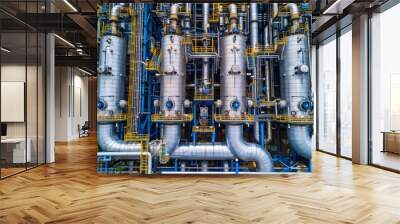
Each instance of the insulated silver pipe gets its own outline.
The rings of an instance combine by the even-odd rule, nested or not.
[[[177,124],[170,125],[164,124],[162,129],[163,141],[166,145],[166,152],[170,155],[172,155],[175,149],[179,146],[181,135],[181,129],[180,125],[175,125]]]
[[[269,172],[273,171],[273,165],[272,158],[268,151],[264,150],[261,146],[253,143],[249,143],[244,140],[243,135],[243,125],[228,125],[226,128],[227,134],[226,138],[227,138],[228,147],[229,147],[233,154],[243,161],[255,161],[257,165],[257,170],[261,172]]]
[[[202,77],[203,87],[209,86],[207,85],[210,83],[209,74],[209,59],[206,57],[204,57],[203,60],[203,70]]]
[[[209,22],[208,23],[209,15],[209,3],[203,3],[203,30],[204,34],[208,34]]]
[[[114,128],[115,124],[99,124],[97,130],[97,140],[98,144],[100,147],[101,151],[112,152],[139,152],[140,150],[140,144],[136,143],[129,143],[125,142],[122,140],[118,139],[115,133],[114,132]]]
[[[207,36],[208,34],[209,22],[208,23],[209,13],[209,3],[203,3],[203,28],[204,36]],[[205,89],[207,85],[208,87],[209,81],[209,67],[208,63],[209,59],[206,57],[204,57],[203,60],[203,73],[202,77],[203,87]],[[204,43],[205,45],[205,42]]]
[[[271,64],[271,60],[269,58],[265,65],[265,78],[266,94],[265,96],[267,101],[271,101],[271,83],[270,79],[271,73],[270,74],[271,69],[270,64]],[[270,23],[266,25],[264,29],[264,47],[267,49],[270,45],[270,38],[271,40],[270,33],[270,28],[271,24]],[[266,139],[265,144],[267,144],[271,143],[272,139],[272,128],[271,121],[267,121],[266,124]]]
[[[258,14],[257,7],[257,3],[250,3],[250,20],[251,26],[250,39],[251,47],[255,50],[258,44],[258,23],[257,12]]]
[[[183,160],[233,160],[235,157],[229,149],[226,144],[216,143],[201,143],[196,145],[192,144],[183,144],[178,147],[173,153],[170,157],[173,158],[177,158]]]
[[[178,14],[179,4],[172,4],[170,8],[170,28],[174,30],[177,30],[178,22]]]
[[[204,160],[202,161],[201,162],[201,171],[203,172],[207,172],[208,170],[208,161]]]
[[[113,17],[113,19],[117,19],[117,21],[120,15],[120,12],[123,6],[122,4],[118,4],[114,6],[113,6],[111,10],[111,17]]]
[[[278,15],[279,11],[279,7],[278,3],[273,3],[272,7],[273,6],[272,20],[273,19],[274,20]]]
[[[258,11],[257,10],[257,3],[250,3],[250,24],[251,28],[250,37],[250,43],[253,50],[255,52],[257,51],[258,39],[258,20],[257,15]],[[252,74],[254,78],[253,81],[252,96],[253,100],[256,100],[258,95],[259,95],[259,79],[260,79],[258,74],[256,62],[253,62]],[[253,127],[254,133],[253,133],[255,141],[259,142],[259,123],[257,118],[254,123],[254,129]]]
[[[294,33],[298,30],[299,26],[299,20],[298,22],[300,15],[299,10],[297,4],[293,3],[288,3],[286,6],[287,9],[288,7],[291,17],[292,24],[291,28],[291,32]]]
[[[238,28],[238,17],[237,8],[236,4],[229,4],[229,23],[230,21],[229,32],[231,33],[235,32]]]

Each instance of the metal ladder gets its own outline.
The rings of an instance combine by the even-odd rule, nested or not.
[[[140,143],[140,160],[139,173],[140,175],[144,174],[148,174],[148,168],[149,170],[148,163],[148,159],[149,152],[148,154],[149,143],[147,138],[147,140],[143,139]]]

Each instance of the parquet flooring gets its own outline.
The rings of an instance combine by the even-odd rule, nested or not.
[[[94,138],[87,138],[83,140],[66,144],[57,144],[56,163],[38,168],[0,181],[0,223],[174,223],[328,223],[400,223],[400,175],[368,166],[351,165],[351,162],[318,152],[314,154],[314,171],[312,175],[228,176],[165,176],[149,177],[127,176],[100,176],[96,174],[96,143]]]

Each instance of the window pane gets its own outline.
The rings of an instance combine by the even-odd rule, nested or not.
[[[398,23],[400,20],[400,3],[392,8],[380,14],[374,15],[372,19],[372,77],[371,84],[372,90],[372,95],[371,99],[372,109],[371,113],[372,117],[372,148],[373,146],[372,163],[398,170],[400,170],[400,134],[391,133],[388,139],[384,139],[383,132],[400,131],[400,113],[399,109],[400,83],[400,70],[398,52],[400,52],[399,37],[400,30]],[[397,135],[395,138],[392,134]]]
[[[351,30],[341,35],[340,40],[340,67],[341,71],[340,76],[340,110],[341,132],[341,155],[347,157],[352,158],[352,34]]]
[[[318,145],[319,149],[327,152],[336,153],[336,41],[334,37],[333,40],[326,43],[320,46],[318,50],[318,94],[318,141]]]

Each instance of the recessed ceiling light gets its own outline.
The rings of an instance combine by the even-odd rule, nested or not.
[[[76,46],[62,37],[56,34],[53,35],[63,42],[73,48],[77,47]]]
[[[64,0],[64,3],[68,5],[74,12],[78,12],[78,11],[68,0]]]
[[[1,51],[3,51],[7,53],[10,53],[12,51],[4,47],[1,47],[1,49],[0,47]]]
[[[78,67],[78,70],[84,73],[85,74],[89,75],[90,76],[94,75],[93,74],[85,70]]]

